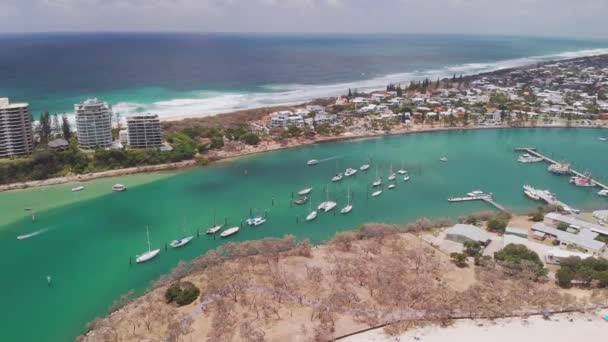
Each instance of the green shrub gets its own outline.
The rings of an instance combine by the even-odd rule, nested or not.
[[[571,283],[575,276],[575,274],[572,270],[568,268],[562,267],[556,273],[556,278],[559,285],[563,287],[570,287]]]
[[[178,281],[170,286],[165,293],[165,298],[168,304],[173,302],[180,306],[188,305],[198,298],[200,291],[195,285],[190,282],[184,282]]]
[[[467,267],[468,265],[467,261],[467,257],[465,254],[459,253],[452,253],[450,254],[451,260],[457,267],[462,268]]]
[[[499,264],[507,269],[514,275],[521,274],[525,272],[530,272],[533,279],[536,279],[547,274],[547,271],[544,267],[544,265],[537,253],[520,244],[508,244],[506,247],[499,251],[494,253],[494,258]]]
[[[260,140],[261,140],[259,136],[252,132],[250,132],[245,134],[240,137],[242,142],[249,145],[255,145],[259,144]]]

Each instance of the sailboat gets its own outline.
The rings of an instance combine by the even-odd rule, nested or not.
[[[404,167],[404,162],[402,161],[401,169],[400,169],[396,172],[401,175],[404,175],[408,173],[408,172]]]
[[[302,196],[307,195],[311,192],[313,188],[312,187],[308,187],[308,188],[303,189],[298,192],[298,194]]]
[[[208,228],[206,232],[206,233],[211,235],[216,233],[220,230],[222,229],[223,225],[218,225],[216,224],[215,209],[213,212],[213,223],[212,227]]]
[[[382,194],[383,192],[382,188],[381,188],[377,190],[371,194],[372,197],[376,197]]]
[[[390,170],[388,178],[389,181],[392,181],[396,179],[396,175],[393,171],[392,163],[391,162],[390,169]]]
[[[351,212],[353,208],[353,207],[350,200],[350,189],[348,189],[347,195],[348,199],[347,206],[346,206],[339,211],[343,214],[347,214]]]
[[[338,182],[342,180],[343,179],[343,175],[340,171],[340,173],[337,172],[338,167],[337,162],[336,163],[336,173],[337,171],[336,175],[332,178],[332,182]]]
[[[328,212],[332,210],[336,207],[337,203],[329,200],[329,194],[327,186],[326,187],[326,201],[321,203],[318,207],[318,210],[323,210],[324,212]]]
[[[146,227],[146,232],[148,247],[148,251],[143,254],[139,255],[136,256],[136,262],[138,263],[142,263],[152,259],[153,258],[157,256],[160,251],[160,249],[151,250],[151,247],[149,235],[149,229],[147,225]]]
[[[378,187],[382,185],[382,177],[381,179],[378,175],[378,167],[376,167],[376,179],[372,184],[373,187]]]
[[[193,236],[182,236],[182,238],[174,240],[170,243],[170,246],[173,248],[178,248],[184,246],[193,240]]]
[[[246,220],[246,222],[249,226],[253,226],[256,227],[261,225],[265,223],[266,221],[267,220],[263,217],[259,216],[252,216]]]
[[[240,227],[236,226],[238,227],[235,227],[229,228],[224,231],[220,234],[220,237],[225,238],[232,235],[236,234],[240,229]]]
[[[306,220],[306,221],[310,221],[314,220],[317,216],[317,214],[318,214],[316,210],[312,210],[312,200],[311,200],[309,205],[309,209],[310,213],[307,215]]]

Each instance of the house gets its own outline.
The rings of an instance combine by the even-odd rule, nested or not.
[[[385,94],[377,93],[373,93],[371,96],[372,100],[375,101],[383,101],[386,97],[386,95]]]
[[[581,259],[586,259],[594,256],[586,253],[584,253],[569,251],[557,248],[553,248],[545,253],[545,262],[548,264],[560,265],[562,260],[572,257],[577,257]]]
[[[598,254],[604,252],[606,248],[606,244],[594,239],[599,235],[587,229],[583,229],[577,234],[575,234],[564,231],[548,226],[543,223],[537,223],[533,225],[532,230],[536,232],[540,232],[545,234],[545,236],[549,236],[559,241],[560,246],[574,248],[586,253]]]
[[[51,141],[47,144],[49,150],[53,152],[58,152],[65,151],[69,149],[69,144],[66,140],[62,138],[58,138]]]
[[[319,111],[321,112],[316,113],[314,118],[314,122],[317,123],[331,123],[335,122],[337,118],[337,114],[330,114],[324,111]]]
[[[578,230],[585,229],[608,237],[608,228],[603,227],[600,225],[585,221],[572,216],[569,216],[556,213],[549,213],[545,215],[544,219],[546,223],[553,224],[565,223]]]
[[[450,228],[446,232],[446,239],[456,242],[461,243],[468,241],[475,241],[480,243],[484,246],[490,243],[491,238],[490,234],[484,230],[472,225],[466,224],[457,224]]]
[[[293,112],[289,111],[281,111],[275,112],[270,114],[270,121],[269,128],[287,128],[291,126],[295,126],[299,128],[303,128],[305,124],[302,116],[298,114],[294,114]]]
[[[511,235],[520,237],[526,239],[528,238],[528,231],[525,229],[518,228],[512,227],[507,227],[505,231],[505,235]]]

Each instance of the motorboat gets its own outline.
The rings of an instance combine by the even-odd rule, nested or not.
[[[408,171],[404,169],[401,169],[397,171],[398,174],[403,175],[404,175],[408,173]]]
[[[70,190],[73,192],[78,192],[84,190],[84,186],[77,186],[79,187],[75,187]]]
[[[379,178],[375,180],[372,184],[373,187],[378,187],[382,185],[382,180],[383,179]]]
[[[258,216],[254,216],[256,217],[252,217],[246,220],[246,223],[250,226],[259,226],[265,223],[266,221],[266,219],[262,217]]]
[[[604,190],[600,190],[598,193],[598,195],[604,197],[608,197],[608,189],[602,189]]]
[[[533,156],[528,153],[525,153],[518,157],[517,161],[521,163],[534,163],[543,161],[543,158],[541,157],[537,157]]]
[[[308,197],[306,196],[304,196],[299,198],[294,201],[294,204],[299,205],[305,204],[308,200]]]
[[[315,210],[311,212],[307,215],[306,220],[306,221],[310,221],[314,220],[317,216],[318,212]]]
[[[376,191],[371,194],[372,197],[376,197],[382,194],[384,192],[380,189]]]
[[[18,236],[17,237],[18,240],[23,240],[31,238],[45,232],[48,229],[43,229],[30,233]]]
[[[178,248],[184,246],[192,241],[193,237],[194,236],[187,236],[189,237],[184,237],[180,239],[176,240],[173,240],[170,244],[171,247],[174,248]]]
[[[608,137],[601,137],[597,139],[601,140],[599,141],[608,141]]]
[[[342,180],[343,178],[343,174],[341,173],[336,174],[333,178],[332,176],[332,182],[338,182]]]
[[[577,176],[571,177],[570,182],[577,186],[582,187],[593,187],[596,185],[592,178],[590,173],[586,173],[583,177]]]
[[[441,157],[439,160],[442,162],[447,162],[448,160],[448,158],[444,156],[445,157]]]
[[[555,164],[552,164],[548,166],[547,170],[552,173],[562,175],[570,174],[571,173],[570,164],[564,163],[559,163]]]
[[[540,200],[540,196],[537,195],[537,194],[527,190],[524,190],[524,194],[528,197],[533,200]]]
[[[479,197],[484,195],[484,192],[479,190],[477,190],[467,193],[467,196],[472,197]]]
[[[359,169],[361,171],[365,171],[369,169],[370,168],[370,164],[366,164],[362,165]]]
[[[217,233],[218,231],[222,229],[223,225],[214,225],[206,230],[206,233],[210,235]]]
[[[389,190],[392,189],[396,188],[396,184],[392,183],[393,184],[389,184],[388,187]]]
[[[136,255],[136,263],[142,263],[148,261],[152,259],[158,255],[160,251],[160,249],[158,249],[152,250],[151,247],[149,235],[149,230],[147,226],[146,228],[146,232],[148,247],[148,251],[140,255]]]
[[[410,176],[409,175],[405,175],[407,176],[404,176],[403,181],[406,182],[410,180]]]
[[[298,194],[304,196],[304,195],[308,195],[313,189],[312,187],[308,187],[310,188],[302,189],[302,190],[298,192]]]
[[[122,192],[127,190],[127,187],[125,185],[121,184],[116,184],[112,187],[112,191],[117,192]]]
[[[319,160],[313,159],[309,160],[308,159],[307,164],[308,166],[312,166],[318,164],[319,162]]]
[[[233,227],[228,229],[227,229],[221,233],[220,234],[221,237],[224,238],[225,238],[232,235],[236,234],[240,229],[239,227]]]
[[[352,168],[348,168],[348,170],[347,168],[344,174],[345,177],[349,177],[357,173],[357,170]]]

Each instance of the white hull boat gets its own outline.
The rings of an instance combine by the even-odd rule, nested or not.
[[[78,192],[84,190],[84,186],[77,186],[79,187],[75,187],[70,190],[73,192]]]
[[[343,175],[344,174],[340,173],[338,174],[333,177],[332,178],[332,182],[338,182],[342,180],[343,179]]]
[[[524,194],[529,198],[536,201],[540,200],[540,197],[537,195],[527,190],[524,190]]]
[[[401,169],[397,171],[398,174],[403,175],[407,174],[408,172],[407,170]]]
[[[173,240],[170,244],[171,247],[174,248],[178,248],[184,246],[192,241],[193,237],[194,236],[188,236],[190,237],[185,237],[178,240]]]
[[[117,192],[122,192],[127,190],[127,187],[125,185],[121,184],[116,184],[112,187],[112,191]]]
[[[220,234],[221,237],[224,238],[228,237],[237,233],[240,229],[239,227],[233,227],[228,229],[227,229]]]
[[[315,219],[316,219],[317,215],[318,214],[316,210],[311,212],[307,215],[306,220],[307,221],[311,221]]]
[[[305,204],[308,200],[308,197],[306,196],[299,198],[294,201],[294,204],[299,205]]]
[[[337,205],[337,203],[332,201],[327,201],[329,202],[324,202],[326,203],[323,209],[321,209],[325,212],[328,212],[334,209]]]
[[[396,174],[392,173],[388,178],[389,181],[394,181],[396,178]]]
[[[533,163],[542,162],[543,160],[543,158],[539,157],[535,157],[527,153],[526,153],[518,157],[517,161],[521,163]]]
[[[373,197],[376,197],[382,194],[383,191],[382,190],[378,190],[374,192],[370,195]]]
[[[256,227],[261,225],[265,223],[266,221],[266,219],[262,217],[256,216],[258,217],[253,217],[246,220],[246,223],[250,226],[254,226]]]
[[[396,185],[394,184],[389,184],[388,187],[389,191],[391,189],[395,189],[396,187]]]
[[[344,174],[345,177],[349,177],[352,176],[357,173],[357,170],[355,169],[350,168],[346,170]]]
[[[369,164],[365,164],[360,167],[360,171],[365,171],[369,169],[370,167],[370,165]]]
[[[307,163],[308,166],[312,166],[318,164],[319,162],[319,161],[315,159],[310,159],[312,160],[308,160]]]
[[[602,189],[604,190],[600,190],[598,193],[598,195],[604,197],[608,197],[608,189]]]
[[[406,175],[403,179],[404,182],[406,182],[410,180],[410,176]]]
[[[340,210],[341,214],[347,214],[351,212],[353,208],[353,206],[351,205],[347,205],[347,206],[343,208]]]
[[[373,188],[374,187],[378,187],[382,185],[382,180],[380,179],[378,179],[372,183]]]
[[[298,192],[298,194],[302,196],[307,195],[311,192],[313,188],[311,187],[304,189]]]
[[[597,139],[601,140],[599,141],[608,141],[608,137],[601,137]]]
[[[439,160],[442,162],[447,162],[448,160],[448,158],[446,157],[441,157]]]
[[[216,233],[222,229],[223,225],[215,225],[215,226],[208,228],[206,232],[207,234],[211,235]]]
[[[155,249],[157,250],[152,250],[145,253],[141,255],[136,256],[136,262],[138,263],[142,263],[148,261],[152,259],[158,255],[160,251],[160,249]]]

